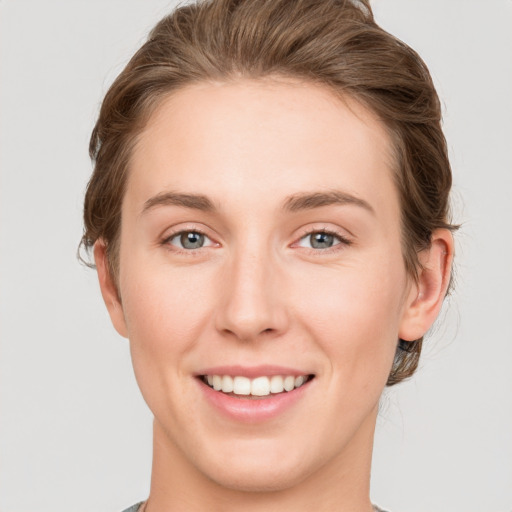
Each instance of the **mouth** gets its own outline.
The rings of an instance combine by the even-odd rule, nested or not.
[[[270,365],[250,366],[226,365],[213,368],[205,368],[196,374],[196,378],[206,403],[219,413],[225,418],[238,424],[257,424],[283,417],[286,411],[301,410],[296,408],[305,403],[306,397],[315,396],[314,389],[315,374],[311,374],[294,368]]]
[[[220,393],[230,396],[243,399],[263,399],[272,396],[285,394],[293,391],[303,386],[314,378],[314,374],[301,375],[297,376],[284,374],[282,375],[260,376],[253,378],[237,375],[206,374],[197,376],[202,382],[213,390]]]

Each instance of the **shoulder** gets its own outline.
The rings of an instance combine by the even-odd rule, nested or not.
[[[124,510],[123,512],[137,512],[139,508],[143,503],[142,501]]]

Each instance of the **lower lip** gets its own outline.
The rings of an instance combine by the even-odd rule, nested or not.
[[[197,379],[198,383],[208,402],[226,416],[236,421],[246,423],[256,423],[270,420],[277,417],[293,406],[302,398],[314,379],[311,379],[300,387],[288,392],[284,392],[254,399],[244,397],[238,398],[213,389],[202,381],[201,379]]]

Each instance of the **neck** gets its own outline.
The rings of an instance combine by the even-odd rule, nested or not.
[[[347,512],[369,512],[373,510],[369,497],[371,458],[377,409],[365,422],[341,453],[335,455],[320,467],[311,469],[309,473],[280,489],[244,489],[223,485],[201,471],[190,461],[164,431],[158,421],[154,419],[153,462],[150,494],[145,512],[165,512],[171,510],[192,512],[208,510],[214,512],[233,512],[241,510],[248,512],[304,512],[314,510],[318,512],[340,510]]]

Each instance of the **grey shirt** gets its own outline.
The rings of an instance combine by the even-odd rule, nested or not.
[[[139,508],[144,502],[140,502],[136,504],[123,511],[124,512],[137,512]],[[374,511],[377,512],[387,512],[383,510],[374,505]]]

